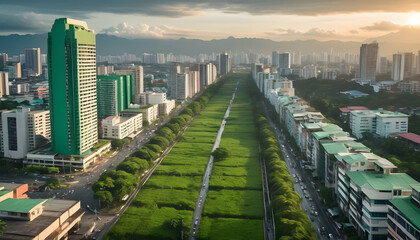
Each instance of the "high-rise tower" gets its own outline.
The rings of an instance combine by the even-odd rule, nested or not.
[[[362,44],[361,48],[360,49],[360,59],[359,74],[359,78],[362,80],[366,80],[375,81],[376,77],[377,55],[378,57],[378,43],[374,42],[375,43],[366,44]]]
[[[51,146],[53,151],[63,155],[80,155],[91,149],[98,142],[97,119],[96,82],[96,40],[94,32],[90,30],[85,22],[66,18],[56,19],[51,31],[48,35],[48,57],[49,91],[51,129]]]

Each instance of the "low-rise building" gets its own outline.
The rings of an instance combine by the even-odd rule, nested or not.
[[[411,144],[416,151],[420,151],[420,135],[412,133],[400,133],[396,135],[399,139],[408,143]]]
[[[131,135],[136,135],[141,131],[142,127],[142,121],[143,121],[141,112],[139,114],[129,117],[111,116],[106,118],[102,120],[102,130],[103,138],[123,139]]]
[[[339,108],[340,112],[340,116],[341,120],[345,123],[348,123],[350,120],[350,112],[353,111],[357,110],[362,111],[367,111],[371,110],[363,106],[349,106],[347,107]]]
[[[166,115],[167,115],[174,109],[176,104],[175,101],[176,100],[165,100],[167,101],[158,105],[159,111],[159,116]]]
[[[80,201],[53,199],[23,199],[15,198],[10,195],[11,191],[5,190],[0,190],[0,219],[5,222],[7,226],[1,238],[6,240],[23,239],[67,239],[69,234],[73,231],[79,229],[81,219],[85,212],[80,206]],[[2,182],[0,184],[0,189],[5,189]],[[1,198],[2,193],[9,198]],[[27,184],[25,184],[27,190]]]

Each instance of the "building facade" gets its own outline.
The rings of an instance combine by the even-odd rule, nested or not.
[[[38,76],[42,74],[41,67],[42,69],[40,48],[31,48],[29,49],[25,49],[25,67],[28,76]]]
[[[87,24],[81,21],[65,18],[61,18],[56,20],[48,36],[49,99],[50,103],[51,131],[51,146],[54,152],[64,155],[81,155],[93,147],[98,141],[97,113],[96,70],[96,38],[94,32],[88,29]]]
[[[229,73],[231,70],[231,61],[229,56],[227,52],[222,52],[219,56],[219,74],[222,75]]]
[[[359,72],[359,78],[363,81],[375,81],[376,77],[377,58],[378,56],[378,43],[374,42],[375,43],[366,44],[362,44],[360,51]]]
[[[102,126],[103,138],[123,139],[129,136],[129,135],[138,133],[142,127],[142,121],[143,121],[141,112],[139,114],[129,117],[111,116],[106,118],[102,120]]]

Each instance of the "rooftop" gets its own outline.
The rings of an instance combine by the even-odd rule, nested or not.
[[[353,96],[361,97],[362,96],[366,96],[370,95],[357,90],[348,90],[350,91],[339,92],[342,94]]]
[[[327,153],[329,154],[333,154],[344,153],[348,152],[348,150],[344,143],[336,143],[332,142],[334,143],[322,143],[322,145]]]
[[[406,197],[404,198],[397,198],[390,200],[389,200],[392,205],[402,213],[407,220],[408,220],[418,228],[420,228],[420,208],[413,204],[410,197]]]
[[[0,190],[0,197],[8,193],[13,192],[10,190]]]
[[[353,182],[359,186],[365,188],[373,189],[379,191],[391,191],[394,189],[411,190],[410,185],[418,184],[418,182],[405,173],[394,173],[390,174],[374,173],[354,171],[347,171],[346,173]]]
[[[321,128],[318,124],[312,123],[302,123],[302,125],[306,128],[311,130],[315,129],[319,129]]]
[[[419,144],[420,144],[420,135],[419,135],[412,133],[399,133],[401,134],[396,134],[400,137],[413,142]]]
[[[362,162],[366,161],[375,163],[379,166],[385,169],[394,168],[396,168],[396,166],[386,159],[380,157],[375,154],[371,153],[355,153],[351,154],[347,154],[343,155],[341,154],[337,154],[335,158],[340,159],[347,163],[351,165],[357,162]]]
[[[363,106],[349,106],[347,107],[339,108],[341,112],[349,112],[353,110],[369,110],[369,109]]]
[[[46,201],[45,199],[19,199],[9,198],[0,202],[0,211],[14,212],[27,213],[40,204]]]

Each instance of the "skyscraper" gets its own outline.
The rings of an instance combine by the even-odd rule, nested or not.
[[[404,68],[405,62],[404,54],[399,54],[399,53],[397,54],[393,54],[392,73],[392,79],[395,81],[402,81],[404,78],[404,72],[405,66]]]
[[[114,71],[118,74],[116,75],[125,75],[129,74],[132,76],[133,86],[133,95],[137,95],[144,92],[144,85],[143,66],[133,66],[128,69],[121,69]]]
[[[290,53],[282,53],[278,55],[278,71],[282,74],[286,74],[289,69],[290,69],[291,65]]]
[[[9,95],[9,83],[8,78],[9,80],[8,73],[9,72],[4,72],[0,71],[0,97],[3,97]]]
[[[7,53],[0,53],[0,71],[2,71],[6,70],[6,64],[8,60],[8,56]]]
[[[230,60],[229,56],[227,52],[222,52],[219,56],[219,74],[223,75],[229,73],[231,69]]]
[[[374,81],[376,77],[377,56],[378,54],[378,43],[374,42],[375,43],[366,44],[362,44],[361,48],[360,49],[360,55],[359,78],[362,80],[369,80]]]
[[[388,72],[388,62],[387,57],[381,57],[380,60],[380,64],[379,73],[384,74]]]
[[[51,146],[53,151],[63,155],[80,155],[91,149],[98,142],[96,87],[96,38],[94,32],[90,30],[85,22],[66,18],[56,19],[51,31],[48,35],[48,58],[49,80],[49,93],[51,128]]]
[[[414,70],[415,66],[415,57],[414,53],[410,52],[406,52],[408,53],[404,53],[404,78],[408,78],[414,75],[415,74]]]
[[[31,48],[29,49],[25,49],[25,69],[27,70],[28,76],[38,76],[42,73],[41,68],[42,67],[41,60],[40,48]]]
[[[169,89],[168,88],[169,98],[172,99],[177,99],[177,75],[182,72],[181,71],[180,65],[177,63],[171,63],[170,68],[170,76],[168,85]]]
[[[279,52],[277,51],[273,51],[272,54],[272,65],[278,66],[278,62],[279,58],[278,59]]]

